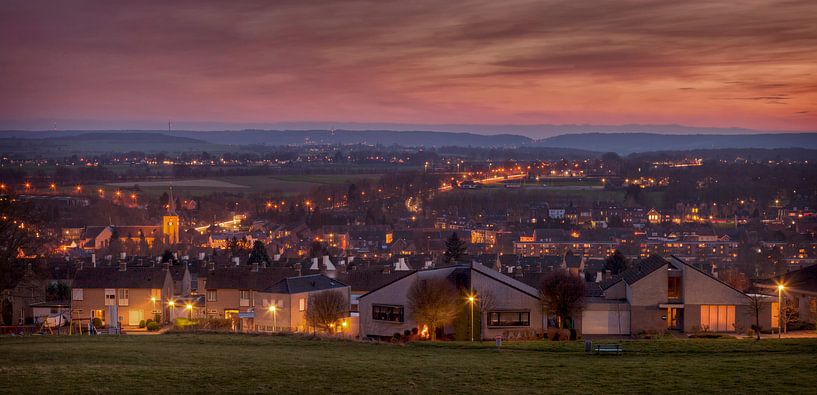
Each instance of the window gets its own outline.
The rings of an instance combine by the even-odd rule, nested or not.
[[[735,305],[701,305],[701,329],[716,332],[728,332],[735,331]]]
[[[668,299],[681,299],[681,276],[668,276],[668,291],[667,295]]]
[[[306,299],[303,298],[299,299],[299,311],[304,311],[306,306],[305,305],[305,300]]]
[[[239,293],[239,305],[242,306],[249,306],[250,291],[248,290],[240,290]]]
[[[496,327],[507,327],[526,326],[530,326],[530,312],[512,311],[503,311],[501,312],[488,312],[488,325]]]
[[[77,301],[82,301],[84,296],[83,289],[78,288],[74,288],[73,290],[72,288],[72,300]]]
[[[217,290],[208,290],[206,291],[207,295],[207,301],[209,302],[213,302],[217,301]]]
[[[404,310],[403,306],[383,305],[372,305],[372,316],[373,320],[395,322],[404,322]]]
[[[105,304],[106,306],[110,306],[115,305],[116,299],[116,293],[115,289],[106,289],[104,290],[105,294]]]
[[[129,302],[129,289],[120,289],[118,290],[119,296],[118,294],[119,300],[119,306],[128,306]]]

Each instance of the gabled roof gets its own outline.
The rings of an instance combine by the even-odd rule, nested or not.
[[[671,264],[669,261],[657,255],[651,255],[650,257],[640,260],[632,267],[621,273],[621,277],[629,286],[655,271],[663,267]]]
[[[134,267],[129,267],[124,271],[120,271],[118,267],[99,267],[95,268],[87,268],[77,271],[71,287],[78,288],[144,288],[157,289],[163,287],[165,280],[169,273],[162,268]]]
[[[325,290],[337,288],[343,288],[349,286],[341,282],[321,274],[285,278],[262,291],[266,292],[286,294],[292,294]]]
[[[243,289],[262,290],[279,281],[287,277],[295,277],[298,273],[294,269],[288,268],[260,268],[257,272],[251,271],[249,267],[217,269],[208,273],[206,284],[206,289]]]

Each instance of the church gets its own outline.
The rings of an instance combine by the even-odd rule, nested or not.
[[[153,247],[157,241],[164,245],[174,245],[180,242],[180,218],[176,211],[171,187],[166,213],[162,216],[162,225],[135,225],[121,226],[117,225],[97,226],[87,226],[83,234],[81,248],[90,251],[102,250],[110,247],[112,240],[117,239],[126,250],[129,245],[140,249]],[[145,250],[140,253],[146,254]]]

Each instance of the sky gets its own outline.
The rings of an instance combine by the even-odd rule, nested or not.
[[[125,128],[135,124],[167,127],[168,120],[184,124],[366,123],[490,125],[581,124],[675,124],[702,127],[730,127],[780,131],[816,131],[817,125],[817,4],[814,0],[744,1],[385,1],[84,1],[6,0],[0,6],[0,121],[22,128],[55,124],[97,128]]]

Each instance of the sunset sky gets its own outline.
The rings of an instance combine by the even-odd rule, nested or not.
[[[4,1],[0,7],[0,119],[17,121],[54,120],[102,121],[113,127],[133,121],[155,122],[159,126],[169,121],[255,123],[292,122],[384,122],[422,124],[677,124],[714,127],[739,127],[766,130],[817,130],[817,0],[769,1],[393,1],[47,1]]]

